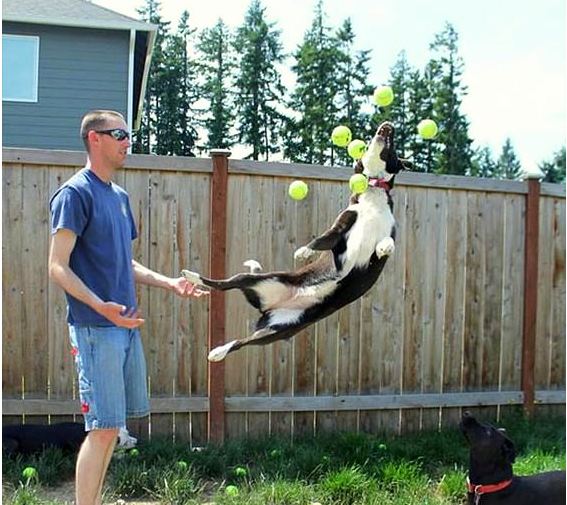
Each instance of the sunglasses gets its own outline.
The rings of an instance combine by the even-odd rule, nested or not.
[[[122,141],[130,138],[130,134],[129,132],[125,130],[120,128],[115,128],[117,129],[97,130],[92,130],[98,133],[108,135],[112,137],[116,140],[118,141]]]

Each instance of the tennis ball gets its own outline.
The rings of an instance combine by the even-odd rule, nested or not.
[[[33,467],[29,466],[24,468],[22,472],[22,476],[26,479],[31,479],[35,477],[37,477],[37,470]]]
[[[433,120],[429,119],[425,119],[420,121],[417,127],[418,132],[420,136],[424,139],[431,139],[436,136],[438,132],[438,128],[436,124]]]
[[[373,99],[376,105],[380,106],[385,107],[389,105],[393,102],[394,96],[392,88],[389,86],[381,86],[376,88],[373,94]]]
[[[362,174],[358,173],[351,176],[349,180],[349,186],[352,192],[356,194],[360,194],[364,192],[368,187],[368,181],[366,177]]]
[[[308,192],[308,187],[306,183],[300,180],[296,180],[291,183],[288,190],[288,193],[291,198],[295,200],[302,200],[307,196]]]
[[[134,457],[140,456],[139,455],[139,450],[135,448],[134,448],[129,451],[129,456]]]
[[[355,160],[360,159],[366,151],[366,145],[363,141],[359,139],[355,139],[350,142],[347,149],[349,155]]]
[[[237,496],[239,493],[239,491],[237,487],[233,485],[227,485],[225,489],[225,493],[229,496]]]
[[[245,468],[241,467],[236,467],[234,470],[234,472],[235,476],[240,477],[244,477],[247,475],[247,471]]]
[[[177,465],[180,470],[186,470],[188,466],[187,462],[183,460],[181,460],[177,462]]]
[[[341,125],[334,128],[331,135],[331,139],[334,144],[339,147],[346,147],[352,139],[352,134],[350,129],[346,126]]]

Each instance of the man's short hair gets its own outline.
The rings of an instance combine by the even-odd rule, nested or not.
[[[86,148],[87,152],[89,151],[88,132],[92,130],[96,130],[105,129],[107,122],[112,119],[118,119],[125,121],[123,116],[118,112],[110,110],[91,110],[84,115],[81,122],[80,134]]]

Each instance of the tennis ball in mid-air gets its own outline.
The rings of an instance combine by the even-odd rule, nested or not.
[[[359,139],[353,139],[348,145],[347,151],[349,155],[355,160],[360,159],[364,154],[366,150],[366,146],[365,142]]]
[[[352,192],[356,194],[360,194],[367,190],[368,186],[368,181],[366,177],[362,174],[358,173],[351,176],[349,180],[349,186]]]
[[[381,86],[376,88],[373,94],[373,99],[376,105],[380,106],[385,107],[389,105],[393,102],[394,96],[393,89],[389,86]]]
[[[352,134],[350,129],[347,126],[341,125],[334,128],[331,135],[331,139],[334,144],[339,147],[346,147],[352,139]]]
[[[306,183],[300,180],[296,180],[291,183],[288,190],[288,193],[291,198],[295,200],[302,200],[307,196],[308,192],[308,187]]]
[[[237,496],[239,493],[239,491],[237,487],[233,485],[227,485],[225,489],[225,493],[229,496]]]
[[[22,472],[22,476],[26,479],[33,479],[31,478],[37,477],[37,470],[33,467],[29,466],[24,468]]]
[[[425,119],[420,121],[417,128],[419,135],[424,139],[431,139],[435,137],[438,133],[438,129],[437,125],[434,120],[429,119]]]

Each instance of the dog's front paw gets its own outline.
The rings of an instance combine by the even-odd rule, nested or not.
[[[310,248],[306,246],[301,247],[295,251],[294,255],[294,259],[297,260],[307,260],[313,256],[315,252],[315,251]]]
[[[198,273],[187,270],[182,270],[181,273],[182,275],[189,283],[194,284],[199,286],[203,286],[203,284],[200,276]]]
[[[226,344],[217,347],[211,350],[208,355],[208,361],[213,362],[218,362],[223,360],[230,351],[236,343],[236,339]]]
[[[394,240],[390,237],[386,237],[379,242],[376,248],[376,253],[379,259],[385,256],[389,256],[394,253],[395,247]]]

